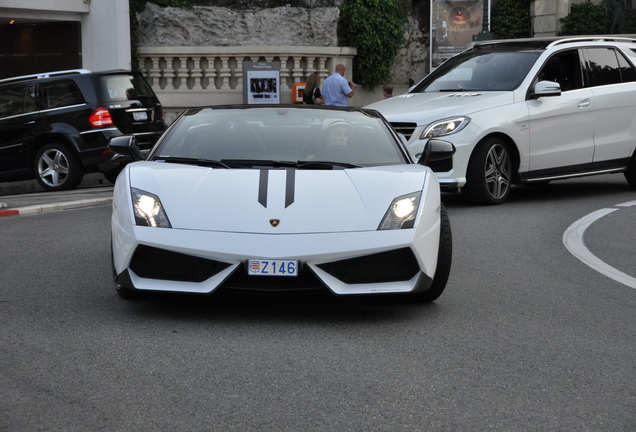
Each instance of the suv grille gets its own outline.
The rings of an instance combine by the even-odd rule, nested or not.
[[[136,249],[131,261],[130,268],[134,273],[143,278],[179,281],[186,282],[202,282],[215,275],[229,266],[230,264],[160,249],[143,245],[139,245]]]
[[[409,141],[418,124],[414,123],[391,123],[392,126],[396,132],[402,134],[408,139]]]
[[[318,265],[318,267],[345,283],[351,284],[362,283],[376,283],[400,281],[404,281],[412,279],[420,270],[419,266],[410,248],[403,248],[397,250],[370,255],[328,263]]]

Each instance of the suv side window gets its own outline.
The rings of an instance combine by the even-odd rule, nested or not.
[[[35,85],[20,85],[7,88],[0,92],[0,118],[24,114],[26,114],[37,111],[36,94]]]
[[[40,84],[41,86],[43,109],[47,109],[56,108],[74,105],[83,104],[84,102],[83,98],[75,83],[71,80],[62,80]]]
[[[588,62],[588,66],[590,74],[590,86],[598,86],[621,83],[622,82],[621,71],[615,49],[609,48],[588,48],[584,50]]]
[[[622,82],[631,82],[636,81],[636,69],[629,62],[624,56],[622,52],[618,51],[617,54],[619,65],[620,71],[621,69],[621,74]]]
[[[559,83],[562,91],[567,91],[583,88],[582,71],[581,62],[579,58],[578,50],[568,50],[556,54],[549,59],[544,66],[539,74],[539,80],[545,80]]]

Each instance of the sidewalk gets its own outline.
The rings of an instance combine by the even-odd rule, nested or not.
[[[34,180],[14,182],[0,182],[0,217],[33,215],[47,212],[105,204],[110,204],[112,200],[113,185],[105,179],[103,175],[99,173],[86,175],[77,189],[57,192],[47,192]]]

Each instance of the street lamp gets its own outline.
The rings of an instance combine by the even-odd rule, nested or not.
[[[489,19],[490,12],[489,12],[491,0],[482,0],[483,2],[482,30],[482,32],[478,34],[473,36],[473,41],[479,41],[490,40],[494,39],[494,34],[490,32],[490,28]]]

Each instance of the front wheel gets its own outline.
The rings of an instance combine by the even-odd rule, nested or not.
[[[452,236],[450,222],[447,211],[442,203],[440,214],[440,234],[438,250],[438,256],[435,274],[431,287],[425,291],[411,294],[412,298],[421,302],[432,302],[438,298],[445,289],[450,273],[452,258]]]
[[[476,204],[494,205],[504,202],[509,195],[512,179],[512,165],[509,151],[506,143],[498,137],[490,137],[483,141],[476,147],[470,160],[467,171],[467,181],[462,192],[467,201]]]
[[[54,191],[73,189],[79,185],[83,178],[84,172],[83,167],[77,156],[66,146],[62,144],[54,143],[45,146],[40,149],[36,156],[34,169],[37,181],[45,190]]]

